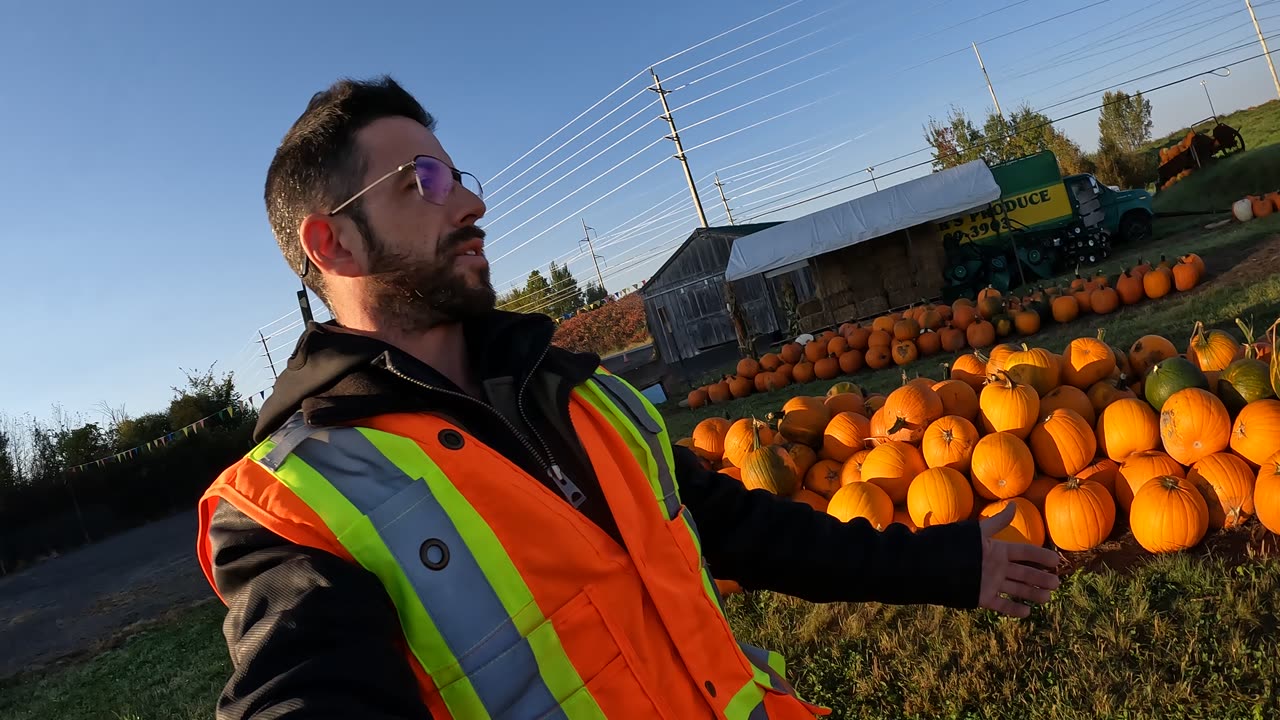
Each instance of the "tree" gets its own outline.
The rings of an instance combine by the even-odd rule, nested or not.
[[[604,300],[607,296],[607,291],[600,285],[592,282],[588,282],[585,287],[584,298],[585,305],[590,305]]]
[[[121,451],[142,445],[155,439],[166,435],[174,429],[170,422],[169,414],[165,412],[154,412],[141,415],[136,418],[127,418],[118,424],[115,431],[117,451]]]
[[[95,423],[89,423],[76,429],[59,431],[56,445],[62,464],[69,466],[78,465],[96,460],[105,455],[110,454],[110,445],[103,430]]]
[[[204,372],[199,374],[184,370],[188,384],[186,388],[172,388],[175,395],[170,403],[167,414],[171,428],[180,428],[215,414],[229,406],[239,405],[240,397],[234,386],[232,373],[224,373],[221,378],[215,377],[212,366]]]
[[[925,140],[933,149],[933,167],[935,171],[957,166],[983,157],[983,133],[969,119],[963,110],[952,106],[949,111],[945,124],[931,116],[924,129]]]
[[[550,290],[551,298],[549,306],[542,311],[554,318],[564,317],[583,306],[583,295],[574,276],[566,265],[557,266],[554,260],[550,265]]]
[[[1130,95],[1121,90],[1104,92],[1103,105],[1099,117],[1100,148],[1105,144],[1110,144],[1123,153],[1133,153],[1151,139],[1152,113],[1150,102],[1144,98],[1141,92]]]

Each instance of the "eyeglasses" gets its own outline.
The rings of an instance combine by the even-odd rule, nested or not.
[[[377,185],[409,168],[413,168],[418,191],[422,199],[437,205],[444,205],[456,182],[483,200],[483,189],[478,179],[468,172],[460,171],[439,159],[428,155],[420,155],[384,175],[329,212],[328,216],[333,216],[358,199]]]

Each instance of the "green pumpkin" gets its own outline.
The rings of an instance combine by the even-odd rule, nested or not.
[[[861,388],[852,382],[842,381],[832,385],[826,393],[826,397],[830,397],[837,394],[844,393],[855,393],[862,395],[863,393]]]
[[[997,337],[1007,337],[1013,333],[1014,326],[1013,320],[1011,316],[1005,313],[1001,313],[992,317],[991,322],[995,329]]]
[[[1174,356],[1161,361],[1152,367],[1144,380],[1144,394],[1149,403],[1157,412],[1161,411],[1166,400],[1176,392],[1191,387],[1210,390],[1207,378],[1191,361],[1182,356]]]
[[[1218,382],[1218,394],[1233,419],[1242,410],[1245,405],[1256,400],[1275,397],[1271,383],[1267,364],[1257,359],[1244,358],[1233,362],[1221,372]]]

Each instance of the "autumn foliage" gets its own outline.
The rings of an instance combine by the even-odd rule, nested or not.
[[[577,352],[591,352],[602,356],[650,341],[642,299],[638,293],[632,293],[619,300],[607,303],[597,309],[581,313],[561,323],[555,333],[552,344]]]

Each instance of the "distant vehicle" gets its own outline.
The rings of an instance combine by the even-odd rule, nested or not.
[[[949,302],[961,296],[975,297],[978,290],[991,285],[1002,291],[1039,279],[1051,277],[1077,265],[1095,265],[1110,254],[1112,242],[1143,242],[1151,237],[1151,194],[1144,190],[1123,190],[1102,185],[1091,173],[1061,177],[1055,155],[1049,150],[991,166],[993,176],[1003,193],[988,207],[950,217],[938,223],[946,255],[944,298]]]

